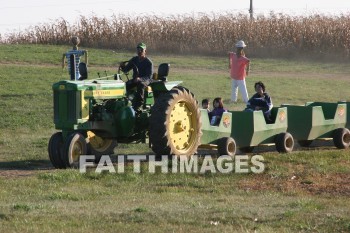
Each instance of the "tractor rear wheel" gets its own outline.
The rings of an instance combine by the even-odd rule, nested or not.
[[[48,151],[49,157],[51,162],[54,167],[59,169],[64,168],[66,168],[64,161],[62,159],[62,153],[63,141],[63,137],[61,132],[56,132],[56,133],[52,135],[49,141],[48,147]]]
[[[81,155],[86,155],[87,153],[87,144],[85,138],[81,133],[75,132],[71,134],[70,134],[64,144],[63,151],[63,159],[67,167],[79,167],[79,159]]]
[[[291,134],[287,132],[283,133],[281,133],[277,135],[275,140],[276,150],[280,153],[288,153],[292,152],[292,151],[294,147],[294,140]]]
[[[91,155],[95,155],[95,160],[97,163],[100,159],[102,155],[110,155],[114,153],[114,149],[117,145],[117,141],[112,139],[104,138],[98,136],[94,133],[91,131],[87,131],[87,154]]]
[[[234,139],[230,137],[222,137],[224,138],[220,138],[217,143],[218,149],[219,154],[222,155],[234,156],[236,153],[236,143]]]
[[[190,156],[196,153],[200,142],[201,132],[201,123],[200,112],[197,101],[195,99],[193,94],[185,88],[179,87],[174,87],[172,90],[159,96],[155,102],[151,110],[150,123],[150,130],[149,135],[151,147],[157,156],[164,155],[185,155]]]
[[[346,128],[339,128],[333,131],[333,141],[335,146],[339,149],[345,149],[349,148],[350,142],[350,131]]]

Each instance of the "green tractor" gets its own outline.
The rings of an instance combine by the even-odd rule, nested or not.
[[[117,74],[91,80],[74,81],[68,80],[58,82],[53,84],[54,120],[55,127],[59,132],[54,133],[49,140],[48,151],[50,160],[55,168],[61,168],[78,167],[80,155],[95,155],[96,161],[103,155],[111,155],[118,143],[148,143],[156,156],[165,155],[192,155],[196,152],[200,142],[201,130],[201,116],[197,102],[193,94],[187,89],[179,85],[182,81],[167,81],[170,64],[164,63],[158,67],[158,73],[153,75],[154,79],[145,92],[143,110],[136,113],[131,106],[131,101],[136,90],[126,90],[125,79],[129,77],[119,69]]]

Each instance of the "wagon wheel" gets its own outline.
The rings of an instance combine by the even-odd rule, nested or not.
[[[277,135],[275,140],[276,150],[280,153],[288,153],[292,151],[294,147],[294,140],[291,134],[287,132],[283,133],[281,133]]]
[[[340,149],[345,149],[349,148],[350,142],[350,131],[346,128],[339,128],[333,131],[333,141],[335,146]]]
[[[230,137],[222,137],[224,138],[220,138],[217,143],[218,149],[219,154],[222,155],[234,156],[236,153],[236,143],[234,139]]]
[[[117,141],[112,139],[104,138],[98,136],[94,133],[91,131],[87,131],[87,154],[91,155],[95,155],[95,160],[97,163],[100,159],[102,155],[109,155],[114,153],[114,149],[117,145]]]
[[[308,147],[312,144],[313,140],[298,140],[298,144],[303,147]]]
[[[252,146],[249,146],[245,147],[240,147],[239,150],[244,153],[251,153],[254,149],[256,147]]]
[[[157,156],[164,155],[185,155],[190,156],[197,152],[197,149],[200,142],[201,132],[201,123],[200,112],[197,101],[195,99],[193,94],[184,88],[175,88],[170,91],[159,96],[158,100],[156,101],[151,110],[150,123],[150,132],[149,132],[151,147]]]
[[[81,155],[86,155],[87,153],[87,145],[85,139],[85,137],[81,134],[77,132],[75,132],[68,136],[68,137],[64,144],[63,152],[62,154],[64,163],[65,162],[66,167],[78,167],[79,163],[79,159]]]
[[[60,169],[62,168],[66,168],[64,161],[62,161],[62,155],[63,140],[62,133],[60,132],[56,132],[56,133],[52,135],[49,141],[48,148],[48,152],[50,160],[53,166]]]

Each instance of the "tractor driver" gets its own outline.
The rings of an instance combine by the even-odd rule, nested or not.
[[[137,46],[137,56],[132,57],[128,62],[127,65],[121,64],[120,67],[122,71],[126,73],[132,69],[133,71],[133,78],[126,82],[126,86],[127,90],[137,87],[137,92],[135,93],[135,97],[132,102],[133,109],[137,112],[140,112],[144,101],[144,92],[146,87],[150,84],[153,72],[153,64],[151,60],[146,56],[146,43],[139,43]]]

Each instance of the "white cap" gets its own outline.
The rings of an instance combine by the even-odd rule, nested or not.
[[[242,40],[239,41],[234,45],[238,48],[242,48],[246,47],[246,45],[244,41]]]

